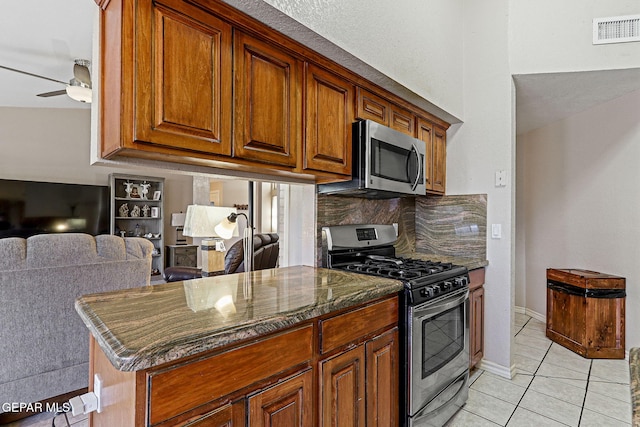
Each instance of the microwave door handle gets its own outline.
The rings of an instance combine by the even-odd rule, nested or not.
[[[417,166],[416,171],[416,177],[414,182],[412,186],[412,191],[415,191],[419,183],[419,178],[420,180],[421,172],[420,174],[421,168],[420,155],[417,148],[413,142],[412,145],[411,151],[415,153],[416,157],[416,162]],[[407,164],[407,172],[409,172],[409,169]]]

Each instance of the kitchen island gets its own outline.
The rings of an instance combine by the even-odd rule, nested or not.
[[[359,423],[367,418],[367,425],[396,425],[398,421],[398,295],[403,286],[399,281],[313,267],[289,267],[205,278],[82,297],[76,301],[76,309],[91,333],[90,389],[94,388],[94,375],[100,375],[103,412],[91,414],[91,425],[151,426],[186,425],[264,425],[269,422],[285,425],[339,425],[347,419]]]

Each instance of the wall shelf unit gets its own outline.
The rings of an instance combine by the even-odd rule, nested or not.
[[[110,194],[110,233],[124,237],[141,237],[146,238],[153,243],[155,249],[152,258],[152,275],[161,275],[164,268],[164,242],[163,227],[164,209],[163,205],[164,191],[164,178],[144,176],[119,174],[111,174],[109,178]]]

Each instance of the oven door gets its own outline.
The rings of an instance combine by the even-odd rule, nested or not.
[[[413,416],[453,382],[468,370],[469,364],[469,352],[468,289],[463,289],[432,301],[412,307],[408,307],[408,373],[409,415]]]
[[[424,176],[426,146],[424,142],[374,122],[367,120],[358,124],[363,127],[359,130],[365,134],[361,136],[361,141],[366,145],[364,150],[366,154],[365,165],[366,188],[378,190],[412,194],[425,194],[426,189]]]

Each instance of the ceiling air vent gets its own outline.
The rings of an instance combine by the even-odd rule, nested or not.
[[[629,15],[627,16],[621,16],[605,18],[597,18],[593,20],[593,44],[601,44],[640,41],[640,15]]]

